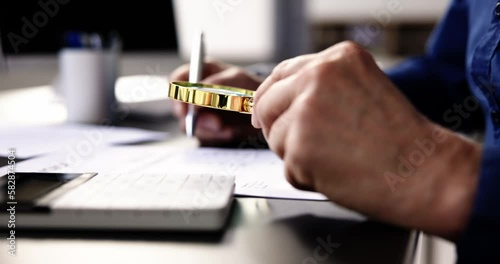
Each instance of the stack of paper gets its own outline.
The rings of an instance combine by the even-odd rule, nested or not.
[[[110,147],[97,149],[88,153],[79,153],[64,151],[21,162],[17,165],[17,171],[32,172],[95,172],[103,174],[108,173],[192,173],[234,175],[236,179],[235,195],[268,197],[294,199],[319,200],[326,200],[326,197],[318,193],[297,190],[286,181],[284,173],[283,162],[272,152],[268,150],[236,150],[206,148],[188,149],[170,148],[159,146],[123,146],[121,147]],[[7,172],[5,167],[0,170],[1,176]]]

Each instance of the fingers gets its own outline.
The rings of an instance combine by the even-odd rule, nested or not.
[[[204,63],[204,70],[203,75],[204,77],[209,76],[216,73],[224,70],[228,66],[218,61],[211,60]],[[189,78],[189,63],[181,66],[172,72],[169,78],[172,81],[187,81]],[[182,119],[186,116],[188,107],[187,104],[177,101],[173,100],[174,108],[174,115],[181,119]]]
[[[198,118],[197,127],[198,127],[205,130],[214,132],[218,132],[222,129],[223,123],[220,117],[215,114],[216,113],[204,112],[200,112]]]
[[[183,118],[185,117],[187,113],[187,109],[188,107],[186,103],[181,102],[173,100],[172,101],[173,105],[173,109],[174,115],[178,118]]]
[[[251,75],[240,68],[236,67],[230,67],[219,62],[210,61],[206,63],[206,70],[204,73],[205,77],[201,82],[205,83],[240,87],[248,89],[255,90],[261,82],[259,78]],[[189,73],[189,65],[183,65],[172,73],[170,79],[174,81],[187,81]],[[179,118],[184,118],[187,113],[187,104],[176,101],[174,101],[174,114]]]
[[[273,84],[261,98],[258,104],[254,106],[254,112],[253,116],[259,123],[263,130],[264,136],[268,139],[269,130],[277,118],[285,112],[298,94],[298,91],[303,85],[299,79],[297,74]]]
[[[198,114],[195,135],[202,146],[217,146],[238,147],[243,143],[244,146],[263,147],[267,147],[266,141],[256,141],[259,136],[260,131],[250,125],[250,116],[244,115],[237,113],[228,112],[212,109],[204,108],[200,108]],[[179,122],[181,131],[185,132],[185,119],[183,118],[178,120]]]
[[[269,89],[273,84],[297,72],[304,67],[313,61],[317,58],[317,54],[309,54],[300,56],[284,61],[277,66],[275,68],[270,76],[264,80],[264,81],[258,88],[254,98],[254,107],[260,99]],[[258,120],[252,114],[252,125],[257,128],[261,128]],[[254,114],[256,114],[258,110],[254,109]]]
[[[285,161],[286,180],[293,186],[298,189],[310,191],[314,191],[314,187],[312,180],[309,176],[309,173],[304,173],[303,168],[299,166],[301,158],[300,154],[295,153],[296,149],[300,148],[295,139],[300,126],[303,125],[296,122],[292,123],[293,118],[297,113],[294,108],[294,106],[292,106],[275,121],[269,133],[269,147],[281,158]],[[290,155],[295,155],[295,157],[290,158]],[[289,144],[293,141],[293,145]],[[287,156],[285,158],[285,152]]]
[[[338,60],[343,57],[345,53],[349,53],[362,52],[355,48],[351,48],[352,44],[348,43],[341,43],[318,54],[304,55],[285,61],[276,67],[273,72],[259,87],[254,98],[254,105],[252,119],[252,125],[257,128],[263,128],[270,123],[262,124],[261,122],[263,117],[265,121],[272,121],[276,118],[276,114],[279,114],[285,110],[280,108],[275,109],[276,101],[273,106],[268,103],[261,103],[262,98],[266,97],[266,94],[275,89],[277,83],[289,78],[294,75],[298,75],[306,71],[317,68],[326,62]],[[288,88],[284,88],[279,91],[275,91],[273,95],[269,98],[279,99],[278,94],[289,94],[289,91],[284,91]],[[271,113],[260,114],[260,104],[268,105],[263,107],[263,109],[269,110],[272,106]],[[277,105],[281,107],[290,105],[290,101],[285,101]],[[288,83],[288,86],[293,87],[301,86],[296,83]]]
[[[203,142],[221,142],[231,140],[234,134],[234,130],[231,127],[223,126],[223,122],[220,117],[213,113],[207,112],[203,112],[199,114],[197,122],[195,134],[198,139]]]
[[[241,114],[225,112],[207,108],[196,107],[198,114],[196,124],[195,135],[203,146],[217,146],[226,145],[232,143],[242,143],[237,140],[244,140],[251,136],[258,135],[260,131],[251,126],[250,121],[250,116],[242,116]],[[241,68],[224,64],[216,61],[206,61],[202,80],[199,82],[238,87],[247,89],[256,90],[262,81],[259,77],[250,74],[246,72]],[[185,131],[185,119],[188,109],[188,104],[174,101],[174,115],[178,118],[182,131]],[[180,67],[171,74],[170,80],[175,81],[187,81],[189,78],[189,65],[185,65]]]
[[[234,129],[229,126],[225,126],[223,123],[222,118],[218,115],[209,111],[200,111],[197,117],[197,121],[195,131],[195,135],[200,141],[204,145],[216,145],[216,143],[224,142],[232,139],[235,133]],[[181,131],[185,131],[185,118],[179,118],[180,126]]]
[[[202,82],[204,83],[221,85],[239,87],[247,89],[255,90],[261,82],[258,77],[250,75],[249,73],[242,69],[236,67],[232,67],[219,72],[205,78]]]
[[[222,63],[217,61],[210,60],[206,62],[205,61],[203,71],[202,78],[206,78],[208,76],[212,75],[221,71],[225,70],[228,66]],[[187,81],[189,78],[189,64],[184,64],[186,65],[181,66],[172,72],[169,78],[172,81]]]
[[[278,117],[272,124],[268,131],[263,130],[265,138],[269,143],[270,149],[274,151],[280,158],[284,158],[285,148],[285,144],[289,130],[291,126],[293,118],[292,113],[289,109],[287,111]]]
[[[175,116],[180,119],[182,118],[182,119],[186,117],[188,109],[188,105],[189,104],[178,101],[173,100],[173,111]],[[195,111],[199,112],[202,107],[196,106],[195,107]]]
[[[287,168],[285,169],[286,175],[286,180],[294,187],[300,190],[308,191],[312,191],[312,192],[316,191],[313,187],[313,185],[311,184],[306,184],[299,182],[299,180],[293,170],[289,168]]]
[[[170,74],[169,79],[172,81],[187,81],[189,77],[189,65],[187,64],[185,64],[177,68]]]
[[[204,78],[222,71],[229,66],[217,61],[211,60],[204,63],[204,73],[203,71]],[[172,81],[187,81],[189,78],[189,64],[186,64],[179,67],[171,73],[169,79]],[[174,107],[174,114],[179,118],[184,118],[187,113],[187,104],[177,101],[173,101]]]

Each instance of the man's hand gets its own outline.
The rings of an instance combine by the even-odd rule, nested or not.
[[[233,113],[214,109],[200,107],[197,108],[198,114],[195,135],[203,146],[237,146],[249,137],[256,138],[260,130],[253,128],[250,123],[250,116],[237,113]],[[207,61],[204,66],[204,70],[201,82],[203,83],[225,85],[255,90],[261,83],[258,77],[251,75],[240,68],[215,61]],[[181,124],[182,131],[185,131],[185,117],[187,113],[187,104],[173,100],[174,106],[174,112]],[[189,65],[183,65],[174,71],[170,77],[170,81],[187,81],[189,76]]]
[[[351,42],[343,42],[317,54],[301,56],[281,63],[258,89],[255,97],[252,121],[255,127],[262,128],[270,148],[284,159],[288,181],[298,188],[321,192],[337,203],[383,221],[426,231],[449,238],[454,238],[460,233],[466,223],[475,193],[481,150],[481,145],[470,142],[431,122],[421,115],[400,92],[379,68],[369,53]]]

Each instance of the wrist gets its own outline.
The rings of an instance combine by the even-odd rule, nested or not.
[[[440,134],[443,141],[436,146],[436,158],[431,160],[429,171],[434,183],[432,188],[428,189],[433,193],[431,203],[427,205],[429,218],[425,224],[427,231],[451,240],[456,239],[466,227],[472,209],[478,182],[482,149],[481,145],[465,138],[453,132],[441,127],[434,125],[431,132]]]

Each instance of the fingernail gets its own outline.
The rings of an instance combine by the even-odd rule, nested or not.
[[[200,117],[200,118],[197,125],[205,129],[212,131],[219,131],[221,128],[221,122],[216,118],[212,116],[202,116],[204,117]]]

